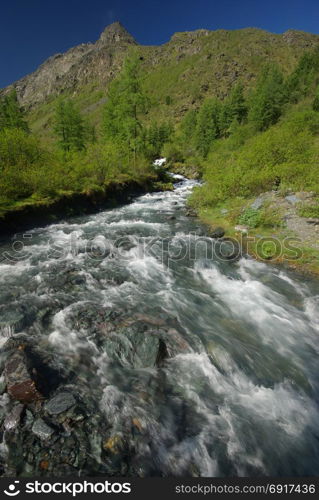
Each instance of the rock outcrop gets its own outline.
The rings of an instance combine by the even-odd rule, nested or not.
[[[120,23],[116,22],[105,29],[96,43],[82,44],[70,49],[65,54],[57,54],[49,58],[33,73],[23,78],[5,89],[4,92],[10,91],[14,87],[23,106],[28,109],[46,100],[49,96],[58,95],[66,90],[76,89],[94,80],[101,85],[105,83],[118,72],[122,64],[124,56],[129,47],[136,44],[134,39]]]

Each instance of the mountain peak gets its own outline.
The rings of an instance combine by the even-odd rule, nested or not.
[[[136,42],[132,35],[131,35],[119,21],[116,21],[105,28],[101,35],[99,40],[105,43],[110,44],[123,43],[136,44]]]

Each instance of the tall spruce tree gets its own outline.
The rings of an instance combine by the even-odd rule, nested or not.
[[[246,120],[248,110],[246,102],[244,95],[244,88],[242,84],[238,82],[232,89],[229,99],[229,104],[231,119],[231,121],[235,120],[241,124]]]
[[[214,140],[219,137],[220,131],[220,127],[219,125],[221,109],[221,103],[215,99],[207,99],[202,105],[198,112],[196,128],[194,140],[195,146],[199,153],[204,157],[206,157]]]
[[[0,99],[0,130],[7,128],[16,128],[21,129],[27,132],[29,131],[27,123],[24,117],[24,112],[22,108],[19,104],[16,91],[14,90],[7,95],[1,98]]]
[[[136,55],[132,55],[126,59],[122,72],[119,77],[111,83],[108,93],[108,99],[104,109],[103,124],[103,129],[105,140],[114,140],[122,142],[135,151],[138,139],[141,134],[142,128],[140,116],[147,109],[147,100],[142,90],[140,75],[140,58]]]
[[[287,98],[286,91],[282,74],[276,65],[267,65],[262,72],[257,84],[256,89],[252,95],[250,104],[249,119],[254,125],[257,130],[265,130],[270,126],[276,123],[282,114],[284,104]]]
[[[80,113],[70,99],[60,99],[56,107],[54,118],[54,131],[57,137],[59,146],[64,152],[77,151],[83,150],[85,146],[85,138],[86,132],[83,119]]]

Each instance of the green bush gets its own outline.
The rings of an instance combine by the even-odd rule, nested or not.
[[[238,222],[241,224],[247,225],[251,228],[255,228],[259,226],[261,222],[261,214],[259,210],[248,207],[242,214],[239,218]]]

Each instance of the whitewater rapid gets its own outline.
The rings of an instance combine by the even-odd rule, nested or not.
[[[317,475],[319,468],[319,372],[318,367],[319,341],[319,283],[245,257],[230,263],[208,258],[204,248],[206,238],[198,221],[186,215],[185,200],[197,182],[178,178],[173,192],[146,194],[125,206],[35,229],[1,244],[0,279],[0,342],[3,347],[9,337],[26,338],[51,354],[59,365],[77,372],[79,395],[90,400],[96,412],[96,422],[91,429],[97,444],[92,452],[98,465],[87,472],[96,474],[104,457],[95,450],[102,444],[100,422],[106,421],[112,433],[118,432],[127,439],[135,475],[243,476],[274,475]],[[146,341],[144,350],[135,352],[133,333],[127,332],[136,314],[148,324],[165,331],[168,356],[159,367],[147,361],[153,346]],[[108,330],[108,322],[95,319],[106,310],[123,316],[115,331]],[[132,435],[127,421],[140,422]],[[110,351],[107,342],[122,346]],[[13,247],[14,241],[20,241],[20,246]]]

